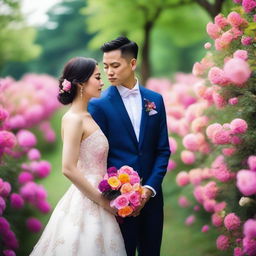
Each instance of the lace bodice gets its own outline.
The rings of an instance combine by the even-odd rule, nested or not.
[[[81,142],[80,149],[80,153],[78,162],[78,166],[79,170],[85,174],[85,176],[90,175],[97,175],[102,176],[106,173],[107,163],[107,158],[109,146],[106,138],[102,131],[99,129],[95,131]]]

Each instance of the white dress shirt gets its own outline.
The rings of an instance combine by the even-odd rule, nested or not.
[[[139,142],[140,128],[142,112],[142,101],[141,94],[139,88],[139,83],[137,79],[135,86],[131,89],[125,87],[121,85],[117,86],[116,86],[122,99],[132,124],[137,140]],[[143,187],[146,187],[150,189],[153,193],[152,197],[153,197],[157,194],[156,193],[155,189],[150,186],[146,185]]]

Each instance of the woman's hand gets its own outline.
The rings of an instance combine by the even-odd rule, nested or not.
[[[113,207],[110,206],[110,201],[103,197],[101,199],[100,206],[102,207],[110,213],[116,216],[117,216],[117,209]]]

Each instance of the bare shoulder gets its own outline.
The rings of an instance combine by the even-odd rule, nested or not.
[[[83,127],[83,120],[82,115],[77,114],[69,112],[67,112],[63,115],[62,120],[62,131],[67,130],[73,130],[73,132],[77,132],[82,133]]]

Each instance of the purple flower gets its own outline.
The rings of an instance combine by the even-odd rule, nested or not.
[[[251,239],[255,239],[256,237],[256,220],[252,219],[248,219],[245,223],[243,228],[243,232],[245,236]]]
[[[11,186],[9,182],[4,182],[2,187],[0,189],[0,195],[4,197],[8,196],[11,190]]]
[[[16,256],[15,252],[12,250],[6,249],[8,250],[4,250],[3,252],[4,256]]]
[[[0,196],[0,214],[1,216],[4,210],[5,210],[6,206],[5,200]]]
[[[38,201],[36,204],[36,206],[40,212],[45,213],[47,213],[51,211],[51,207],[49,203],[47,201],[41,200],[42,201]]]
[[[16,138],[14,134],[10,132],[6,131],[0,131],[0,147],[6,147],[13,148],[16,143]]]
[[[14,250],[18,248],[19,246],[18,240],[17,239],[13,231],[11,230],[9,230],[4,233],[3,234],[3,240],[7,248],[14,249]]]
[[[38,232],[42,229],[42,225],[40,221],[38,219],[31,217],[32,218],[28,218],[26,222],[26,225],[29,230],[29,231],[34,232]]]
[[[3,217],[0,217],[0,233],[2,234],[6,232],[10,229],[10,225],[8,221]]]
[[[245,12],[248,13],[254,10],[252,9],[255,9],[256,5],[256,4],[255,0],[244,0],[242,1],[242,5],[243,7]]]
[[[235,230],[239,228],[241,223],[240,219],[236,214],[232,213],[228,214],[224,219],[224,224],[228,231],[229,230]]]
[[[103,180],[99,183],[98,188],[101,192],[105,192],[109,190],[111,190],[111,186],[109,185],[107,180]]]
[[[24,172],[26,171],[22,172],[21,172],[18,177],[18,183],[20,184],[24,184],[28,182],[33,181],[33,179],[34,179],[32,174],[28,172]]]
[[[50,174],[51,170],[51,164],[49,162],[45,161],[41,161],[37,163],[35,167],[35,171],[38,177],[40,178],[44,178],[48,176]]]
[[[9,115],[9,114],[4,108],[0,107],[0,121],[4,121]]]
[[[11,199],[11,206],[14,208],[19,209],[23,207],[24,206],[24,202],[23,198],[18,194],[15,193],[11,194],[10,201]]]
[[[117,169],[116,167],[109,167],[107,170],[108,175],[113,174],[115,174],[116,175],[118,170]]]

